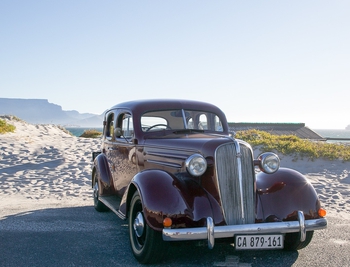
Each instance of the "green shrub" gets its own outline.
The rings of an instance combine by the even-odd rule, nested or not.
[[[8,133],[10,132],[14,132],[16,128],[14,125],[9,124],[4,120],[0,119],[0,134]]]
[[[276,151],[286,155],[292,155],[290,154],[298,155],[298,157],[306,157],[311,159],[320,158],[324,158],[332,160],[336,159],[340,159],[346,161],[350,161],[350,146],[343,144],[334,144],[328,143],[317,141],[319,142],[302,139],[296,136],[292,135],[273,135],[267,132],[256,130],[248,130],[244,131],[238,131],[235,138],[241,139],[249,143],[254,147],[257,146],[261,146],[261,151]]]
[[[80,136],[80,137],[89,138],[97,138],[101,136],[102,134],[103,133],[96,130],[92,130],[94,129],[90,130],[85,130]]]

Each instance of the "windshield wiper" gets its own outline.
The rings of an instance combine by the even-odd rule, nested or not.
[[[204,131],[205,130],[195,129],[180,129],[182,130],[177,130],[172,133],[177,134],[193,133],[203,133]]]

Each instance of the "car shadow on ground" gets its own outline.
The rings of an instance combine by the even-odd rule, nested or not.
[[[121,220],[111,212],[98,213],[90,206],[82,207],[60,208],[53,208],[30,211],[4,217],[0,220],[0,236],[1,240],[0,247],[0,266],[121,266],[143,266],[134,259],[129,245],[128,228],[127,222]],[[193,243],[183,244],[171,244],[167,257],[161,263],[150,266],[241,266],[292,266],[298,258],[298,252],[272,251],[251,251],[237,252],[231,245],[217,243],[212,251],[205,246],[200,246]]]

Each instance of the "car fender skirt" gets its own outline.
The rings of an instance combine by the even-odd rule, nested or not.
[[[215,212],[213,216],[212,206],[216,206],[209,201],[208,193],[200,187],[200,185],[191,179],[179,179],[173,175],[165,171],[159,170],[146,170],[136,175],[132,182],[137,188],[140,194],[142,200],[145,218],[149,226],[155,230],[160,231],[163,229],[163,221],[165,217],[171,217],[174,227],[177,227],[185,225],[188,227],[197,227],[206,225],[206,218],[215,216]],[[218,210],[220,206],[217,204]]]
[[[112,177],[108,163],[106,156],[104,154],[100,154],[95,158],[94,163],[94,165],[96,169],[97,176],[99,180],[99,184],[101,187],[102,193],[104,188],[106,191],[107,189],[109,190],[113,184],[112,181]]]
[[[306,177],[305,177],[300,173],[294,170],[286,168],[281,168],[276,173],[272,174],[259,173],[256,177],[257,185],[257,196],[258,200],[257,213],[257,220],[264,222],[268,216],[272,216],[283,221],[289,221],[296,220],[298,215],[297,211],[301,211],[304,213],[305,219],[315,219],[319,218],[318,211],[320,207],[320,203],[316,191]]]

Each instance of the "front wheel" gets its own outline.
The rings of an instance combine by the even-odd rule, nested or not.
[[[145,264],[158,262],[162,260],[165,255],[167,250],[168,244],[162,240],[161,232],[158,232],[149,227],[144,217],[142,204],[140,196],[137,190],[133,195],[130,206],[129,221],[129,232],[131,248],[136,259],[141,263]]]
[[[309,231],[307,232],[306,233],[306,237],[305,241],[301,242],[300,239],[300,233],[290,233],[286,234],[284,244],[284,249],[287,250],[299,250],[304,248],[311,242],[313,235],[314,231]]]

